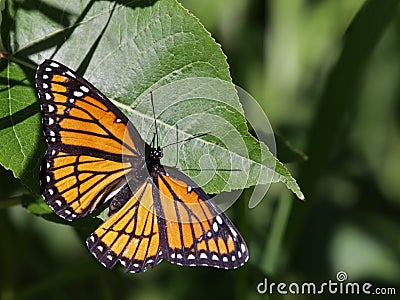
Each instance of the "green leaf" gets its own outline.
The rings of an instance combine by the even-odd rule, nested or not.
[[[161,0],[157,2],[138,5],[131,1],[69,1],[67,6],[61,1],[49,0],[38,3],[8,1],[8,20],[2,27],[2,37],[7,36],[8,46],[13,61],[39,63],[46,58],[57,60],[82,74],[127,114],[147,142],[151,141],[155,130],[150,97],[152,90],[161,146],[176,142],[176,134],[180,141],[201,132],[210,134],[179,144],[178,165],[209,193],[218,193],[271,182],[282,182],[300,198],[304,198],[296,182],[284,165],[275,158],[264,144],[259,142],[248,133],[243,110],[230,77],[228,64],[220,47],[195,17],[174,0]],[[0,75],[2,79],[0,95],[1,128],[1,150],[0,163],[11,170],[33,191],[37,191],[38,181],[38,164],[45,148],[40,128],[40,117],[38,104],[33,87],[33,72],[28,72],[13,62],[3,61]],[[175,165],[177,155],[175,146],[165,147],[164,165]]]
[[[39,189],[38,172],[39,174],[39,166],[44,149],[44,144],[40,126],[39,106],[36,98],[36,94],[33,88],[32,77],[34,73],[30,70],[27,71],[16,64],[2,59],[0,66],[1,71],[0,76],[0,162],[5,168],[13,171],[15,177],[20,178],[23,183],[32,191],[38,193]]]

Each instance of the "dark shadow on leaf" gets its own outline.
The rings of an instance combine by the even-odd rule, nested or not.
[[[105,25],[96,40],[90,48],[87,54],[76,71],[80,74],[84,74],[86,71],[92,57],[93,57],[94,53],[100,42],[109,24],[113,14],[115,10],[116,4],[115,4],[112,9],[109,15],[109,17]]]
[[[10,79],[5,78],[0,76],[0,85],[8,86],[6,88],[0,89],[0,92],[2,92],[9,89],[10,88],[14,88],[12,87],[18,86],[31,87],[31,84],[26,83],[18,80]]]
[[[96,40],[90,48],[87,54],[76,71],[80,74],[84,74],[86,72],[87,68],[89,65],[90,61],[94,54],[96,49],[98,46],[111,20],[117,6],[117,4],[132,7],[130,8],[134,8],[140,7],[150,6],[159,0],[139,1],[134,1],[130,0],[130,1],[125,0],[125,1],[119,0],[121,1],[109,1],[111,2],[115,2],[115,4],[112,9],[109,15],[109,17],[104,27],[100,33]]]
[[[0,118],[0,130],[13,126],[34,115],[39,112],[39,102],[35,102],[22,109],[8,116]],[[0,85],[6,86],[2,91],[10,89],[16,86],[33,87],[33,82],[29,79],[32,78],[33,80],[33,71],[27,68],[22,67],[26,75],[25,80],[17,80],[10,78],[0,77]],[[6,66],[8,62],[4,59],[0,64],[0,70],[3,70]]]
[[[14,113],[10,116],[5,116],[7,117],[0,118],[0,130],[14,126],[19,123],[32,116],[39,112],[39,108],[38,103],[32,103],[32,104]]]
[[[14,2],[15,8],[22,9],[28,11],[38,11],[48,18],[64,27],[69,27],[71,23],[71,20],[73,16],[73,13],[68,11],[65,9],[62,10],[45,2],[40,0],[34,1],[28,0],[20,2]]]
[[[34,193],[39,194],[39,167],[42,160],[43,155],[45,151],[45,144],[44,135],[40,134],[37,140],[32,141],[34,148],[27,159],[24,169],[20,177],[21,180],[28,190]],[[13,121],[13,125],[16,122],[20,122],[32,116],[40,111],[39,102],[35,101],[21,111],[17,112],[16,115],[12,115]],[[22,66],[21,67],[25,75],[24,77],[31,83],[32,88],[34,88],[34,83],[35,71],[28,67]],[[41,130],[40,124],[33,124],[30,126],[37,126],[37,130]],[[35,93],[31,95],[36,99]]]
[[[14,19],[10,16],[9,11],[7,8],[2,11],[1,12],[3,19],[1,23],[1,36],[3,44],[3,46],[7,49],[2,49],[5,50],[9,51],[11,50],[10,39],[10,32],[15,31],[15,23]],[[8,2],[6,2],[6,7],[8,4]],[[13,46],[17,46],[19,45],[15,45]]]
[[[21,58],[21,59],[25,59],[32,54],[39,53],[45,50],[56,46],[54,54],[58,51],[65,41],[67,41],[77,27],[84,19],[87,14],[90,10],[93,5],[94,1],[92,0],[85,8],[74,24],[69,27],[66,27],[65,30],[56,33],[44,39],[37,42],[17,53],[17,56]],[[53,57],[48,57],[51,58]]]
[[[96,0],[99,1],[99,2],[102,1],[114,2],[117,4],[122,5],[128,7],[130,7],[134,9],[140,7],[146,7],[151,6],[159,0]]]
[[[32,1],[26,0],[23,2],[19,3],[19,8],[30,10],[38,10],[51,20],[65,27],[65,29],[48,36],[41,40],[16,53],[16,57],[21,59],[28,60],[28,57],[34,54],[42,52],[47,49],[55,47],[55,49],[52,56],[47,58],[53,58],[61,47],[69,38],[85,18],[95,2],[96,1],[103,1],[114,2],[115,4],[110,13],[110,16],[101,33],[89,50],[86,56],[83,60],[77,71],[82,74],[84,74],[95,51],[110,21],[117,4],[133,8],[150,6],[159,0],[134,1],[130,0],[118,0],[114,1],[108,0],[93,0],[89,2],[77,19],[72,25],[71,22],[72,13],[63,11],[42,2],[38,3]],[[18,49],[16,45],[13,48]]]

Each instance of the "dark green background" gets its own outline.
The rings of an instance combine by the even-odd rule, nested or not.
[[[0,251],[0,299],[72,299],[260,299],[269,297],[257,295],[256,285],[265,278],[275,282],[324,282],[335,279],[338,271],[346,271],[349,282],[371,282],[374,287],[396,287],[399,295],[400,269],[400,134],[400,22],[398,0],[357,1],[341,0],[286,0],[254,1],[236,0],[202,1],[186,0],[181,3],[200,19],[226,53],[234,82],[252,94],[260,102],[276,133],[309,157],[306,161],[286,154],[283,143],[278,143],[278,157],[289,166],[306,197],[306,202],[300,202],[281,184],[274,184],[263,202],[253,209],[247,209],[249,190],[228,213],[248,242],[251,260],[241,269],[228,271],[206,268],[185,268],[164,263],[143,274],[125,274],[121,269],[105,270],[89,253],[81,238],[72,227],[48,222],[25,211],[13,196],[21,194],[21,186],[8,171],[1,170]],[[310,299],[309,295],[281,296],[275,293],[269,299]],[[325,292],[319,299],[353,298],[349,295],[329,295]],[[391,295],[374,299],[397,299]]]

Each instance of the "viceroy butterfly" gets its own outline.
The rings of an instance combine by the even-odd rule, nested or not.
[[[128,119],[111,101],[80,75],[58,62],[46,59],[37,69],[35,82],[41,107],[43,127],[48,147],[41,168],[41,192],[47,204],[61,217],[70,221],[88,215],[101,205],[109,201],[109,218],[92,233],[86,241],[88,248],[98,261],[107,268],[113,268],[118,261],[131,273],[143,272],[159,263],[164,259],[175,264],[189,266],[208,266],[231,269],[241,266],[248,260],[248,252],[245,242],[231,221],[222,213],[205,192],[188,177],[176,169],[161,165],[162,149],[145,143],[136,129]]]

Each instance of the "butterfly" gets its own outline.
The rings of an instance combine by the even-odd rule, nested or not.
[[[47,148],[40,171],[41,193],[47,203],[58,216],[70,221],[87,216],[100,206],[109,202],[109,216],[86,240],[89,250],[100,263],[108,268],[113,268],[118,262],[129,272],[136,273],[143,272],[159,263],[164,259],[174,264],[188,266],[208,266],[231,269],[241,266],[248,260],[248,250],[244,240],[230,220],[213,202],[208,195],[187,176],[175,168],[162,165],[160,161],[163,154],[162,148],[154,143],[154,138],[151,145],[145,143],[138,131],[125,115],[103,94],[77,73],[58,62],[46,59],[37,69],[35,83],[41,107],[43,127]]]

